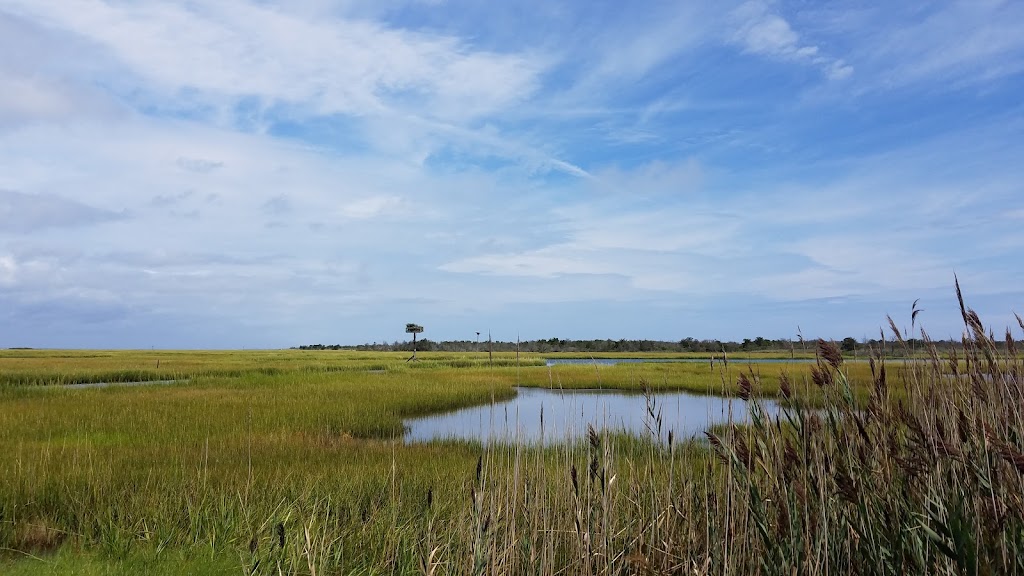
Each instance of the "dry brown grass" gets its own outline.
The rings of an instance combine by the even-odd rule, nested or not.
[[[11,543],[12,550],[32,554],[42,554],[52,552],[58,549],[67,537],[67,533],[55,527],[54,523],[44,518],[37,517],[26,521],[18,521],[14,523],[13,537]]]

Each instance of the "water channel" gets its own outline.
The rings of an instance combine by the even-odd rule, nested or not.
[[[650,363],[687,363],[720,364],[724,361],[720,356],[713,360],[709,358],[546,358],[545,362],[548,367],[558,365],[604,365]],[[738,365],[767,363],[772,364],[801,364],[814,363],[815,359],[801,358],[788,359],[784,358],[739,358],[728,362]]]

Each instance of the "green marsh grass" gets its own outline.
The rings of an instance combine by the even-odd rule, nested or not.
[[[18,573],[168,573],[325,574],[995,574],[1024,572],[1024,426],[1020,403],[1023,363],[1015,351],[1001,356],[973,312],[963,309],[967,335],[957,356],[905,362],[844,362],[832,344],[818,343],[819,362],[805,366],[730,360],[729,364],[525,365],[508,354],[492,367],[482,355],[424,355],[421,363],[406,363],[404,356],[331,352],[153,353],[74,354],[13,358],[0,353],[0,377],[15,373],[0,392],[0,571]],[[510,398],[516,385],[574,388],[677,389],[753,398],[751,425],[717,427],[705,441],[662,442],[656,401],[649,404],[649,434],[638,437],[594,430],[583,442],[560,446],[494,445],[452,441],[405,445],[401,440],[403,418]],[[83,378],[138,368],[157,359],[189,377],[183,384],[74,390],[25,382],[55,384],[67,373]],[[784,397],[789,409],[777,422],[759,416],[757,398]]]

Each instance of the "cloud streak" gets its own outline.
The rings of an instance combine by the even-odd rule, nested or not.
[[[388,114],[407,107],[411,97],[430,106],[416,108],[438,118],[466,120],[490,113],[531,94],[544,63],[523,55],[472,51],[454,38],[386,29],[370,21],[335,19],[328,22],[316,21],[269,7],[237,1],[208,4],[184,4],[164,1],[139,4],[118,4],[95,0],[73,0],[69,2],[21,2],[5,1],[6,9],[22,17],[71,34],[93,45],[95,54],[132,73],[117,88],[125,92],[139,90],[156,104],[173,108],[193,94],[200,102],[214,106],[235,104],[242,98],[257,97],[266,108],[280,103],[299,106],[308,113]]]
[[[853,74],[853,67],[841,59],[825,55],[818,46],[804,42],[786,19],[773,11],[770,3],[764,0],[749,0],[734,10],[732,14],[736,27],[732,40],[744,48],[747,52],[772,58],[809,64],[820,68],[825,76],[832,80],[842,80]]]

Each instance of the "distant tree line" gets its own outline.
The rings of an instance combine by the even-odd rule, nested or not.
[[[517,350],[524,352],[544,353],[561,352],[565,353],[656,352],[728,353],[741,352],[778,352],[793,355],[804,353],[813,354],[815,350],[815,340],[769,339],[760,337],[746,338],[738,342],[713,339],[697,339],[690,337],[676,341],[612,339],[575,340],[556,338],[529,340],[519,342],[509,341],[477,342],[469,340],[448,341],[418,340],[415,347],[420,351],[457,352],[471,352],[492,350],[496,352],[513,352]],[[903,345],[888,340],[872,339],[858,340],[852,337],[847,337],[837,342],[844,353],[855,355],[874,350],[889,355],[903,355]],[[302,350],[409,351],[413,348],[412,341],[395,341],[390,343],[371,343],[355,345],[329,345],[317,344],[298,346]],[[959,341],[932,341],[939,351],[962,347]],[[918,339],[907,339],[906,346],[911,349],[924,351],[924,342]]]

